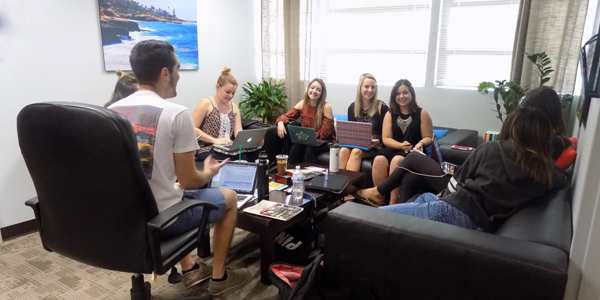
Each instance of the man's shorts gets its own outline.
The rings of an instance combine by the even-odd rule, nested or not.
[[[218,188],[208,188],[207,189],[187,190],[184,193],[183,199],[190,199],[206,201],[217,206],[217,209],[210,212],[208,219],[208,223],[217,223],[224,217],[226,206],[224,196]],[[198,227],[202,216],[203,208],[204,207],[198,206],[181,213],[173,223],[165,228],[161,232],[161,239],[168,239],[182,234]]]

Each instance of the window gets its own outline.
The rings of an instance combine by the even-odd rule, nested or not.
[[[423,85],[425,78],[430,17],[430,9],[429,0],[323,0],[322,5],[323,13],[321,30],[320,77],[328,82],[343,83],[356,83],[361,73],[369,72],[376,76],[380,84],[393,85],[399,78],[406,78],[416,85]],[[312,33],[318,34],[319,30]]]
[[[486,0],[482,1],[466,0],[444,0],[442,6],[438,53],[436,80],[436,85],[443,87],[470,87],[477,86],[479,82],[507,79],[510,75],[511,61],[518,13],[519,1],[515,0]]]
[[[479,82],[500,79],[508,79],[509,75],[519,1],[514,0],[352,0],[321,0],[320,28],[313,31],[318,51],[319,76],[328,82],[354,84],[363,72],[373,73],[381,85],[393,85],[397,79],[408,78],[416,86],[475,87]]]

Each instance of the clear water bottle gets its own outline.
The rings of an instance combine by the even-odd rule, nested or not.
[[[293,174],[292,180],[293,184],[292,191],[292,199],[293,203],[296,203],[301,204],[302,202],[304,190],[304,176],[300,169],[300,166],[296,166],[296,169]]]

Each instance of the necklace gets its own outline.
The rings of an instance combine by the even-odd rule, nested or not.
[[[397,124],[400,128],[403,134],[405,134],[405,132],[408,127],[412,122],[412,116],[408,115],[410,116],[406,119],[402,119],[400,115],[399,115],[396,120]]]

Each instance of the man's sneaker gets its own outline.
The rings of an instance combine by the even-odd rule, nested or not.
[[[212,268],[205,264],[201,262],[196,262],[200,265],[199,269],[194,270],[183,274],[182,278],[185,288],[189,288],[198,284],[210,278],[212,274]]]
[[[227,279],[223,281],[217,282],[210,280],[208,288],[208,293],[214,296],[219,295],[229,290],[233,289],[242,285],[247,281],[250,276],[250,272],[244,268],[233,270],[226,268],[225,272],[227,273]]]

